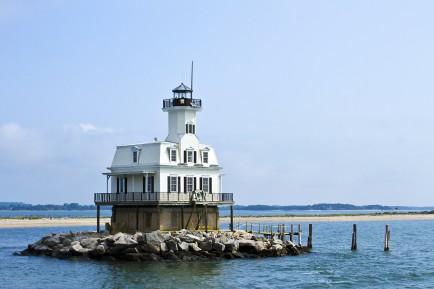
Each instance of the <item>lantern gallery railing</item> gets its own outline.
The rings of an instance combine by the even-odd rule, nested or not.
[[[193,202],[191,201],[214,203],[228,204],[233,203],[233,194],[229,193],[207,193],[203,192],[183,193],[167,193],[163,192],[153,193],[129,192],[127,193],[95,193],[94,198],[95,203],[100,205],[103,204],[135,203],[158,202]]]
[[[188,106],[196,108],[200,108],[202,107],[202,103],[201,99],[181,98],[174,98],[170,99],[164,99],[163,102],[163,108],[178,106]]]

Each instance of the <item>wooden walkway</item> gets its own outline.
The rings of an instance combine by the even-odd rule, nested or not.
[[[298,236],[297,245],[302,247],[302,228],[301,224],[297,224],[297,231],[294,230],[294,225],[292,224],[287,228],[286,224],[270,225],[259,223],[247,223],[249,222],[244,223],[238,222],[237,230],[244,230],[249,233],[257,235],[263,235],[269,239],[277,237],[283,241],[287,241],[287,236],[289,236],[289,241],[294,242],[294,236]],[[309,231],[307,245],[308,248],[312,248],[312,224],[309,224]]]

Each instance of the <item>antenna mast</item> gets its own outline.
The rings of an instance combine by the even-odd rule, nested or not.
[[[193,88],[193,62],[192,60],[191,71],[191,98],[192,100]]]

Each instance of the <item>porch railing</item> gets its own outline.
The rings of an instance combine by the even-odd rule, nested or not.
[[[156,192],[154,193],[130,192],[127,193],[94,193],[94,199],[95,203],[101,204],[108,203],[119,203],[126,202],[131,203],[138,202],[155,202],[159,201],[166,202],[177,202],[202,201],[220,203],[228,203],[233,202],[233,193],[205,193],[199,198],[193,193],[176,193]]]

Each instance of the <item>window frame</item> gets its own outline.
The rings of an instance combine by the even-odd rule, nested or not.
[[[207,192],[208,194],[209,190],[209,177],[202,177],[202,191]]]
[[[133,151],[133,163],[137,163],[138,161],[138,152],[137,151]]]
[[[187,150],[187,163],[193,163],[194,159],[194,151],[192,150]]]
[[[170,162],[177,162],[177,153],[175,149],[171,149],[170,152]]]
[[[194,177],[192,176],[187,176],[186,179],[186,192],[189,193],[193,192],[194,190]]]
[[[170,193],[178,192],[178,176],[170,176]]]
[[[203,151],[202,156],[203,162],[204,164],[208,164],[209,162],[209,152],[207,151]]]

